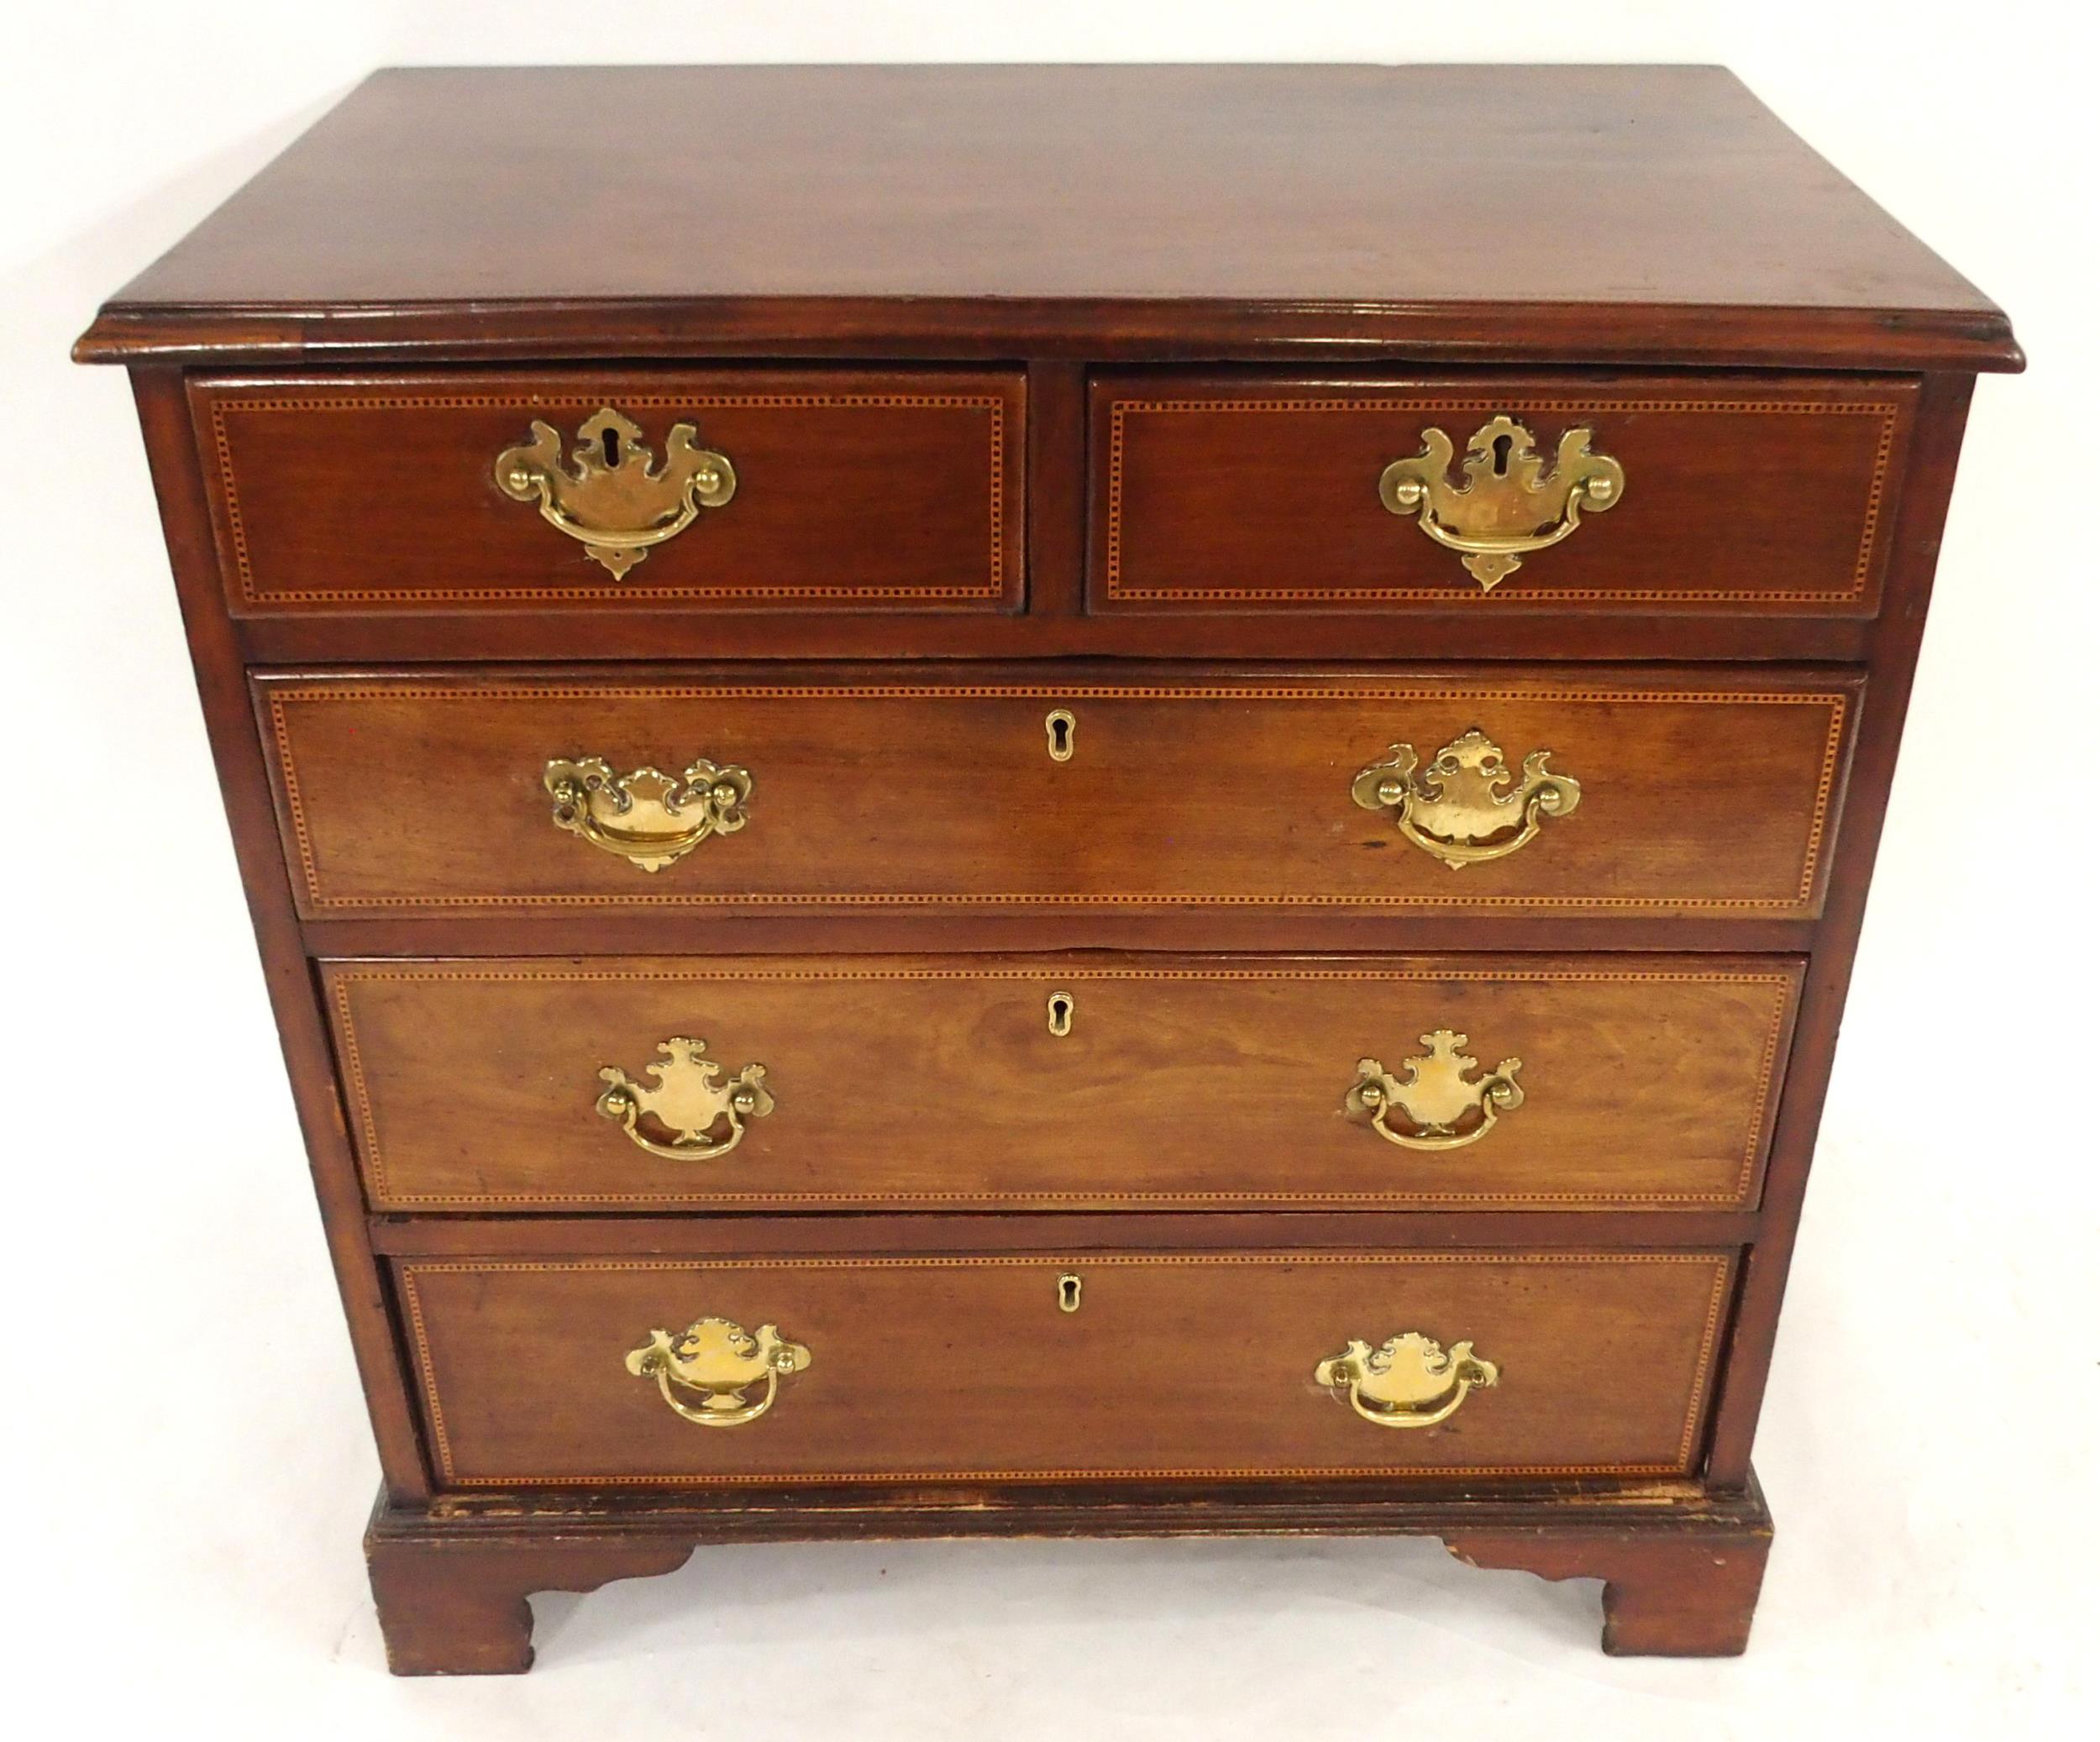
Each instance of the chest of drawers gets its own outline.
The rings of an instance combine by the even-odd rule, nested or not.
[[[1771,1532],[1749,1454],[1972,378],[2020,364],[2004,317],[1713,70],[1709,69],[613,69],[380,74],[99,315],[78,354],[132,370],[200,687],[385,1475],[366,1548],[391,1659],[399,1671],[519,1670],[530,1661],[528,1593],[671,1569],[703,1543],[832,1536],[1343,1531],[1436,1535],[1470,1561],[1604,1580],[1607,1650],[1704,1655],[1743,1648]]]

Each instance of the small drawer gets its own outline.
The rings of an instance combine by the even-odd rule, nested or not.
[[[1761,667],[1563,672],[1473,667],[1403,674],[975,675],[957,668],[675,674],[459,674],[259,679],[257,690],[300,906],[309,916],[618,910],[853,911],[886,907],[1123,910],[1167,906],[1795,918],[1819,911],[1860,679]]]
[[[1058,1256],[405,1260],[396,1266],[440,1482],[448,1488],[586,1484],[690,1485],[858,1481],[1356,1476],[1462,1477],[1681,1476],[1696,1467],[1735,1262],[1730,1252],[1116,1253],[1081,1251]]]
[[[1293,959],[1147,957],[841,958],[332,962],[322,969],[370,1201],[377,1211],[1236,1209],[1734,1209],[1754,1201],[1801,973],[1788,958],[1641,956]]]
[[[241,616],[375,611],[550,610],[1015,611],[1022,602],[1023,378],[1017,370],[666,369],[464,371],[381,377],[203,376],[188,389],[232,611]]]
[[[1531,611],[1866,617],[1877,611],[1917,390],[1912,379],[1520,377],[1351,380],[1117,374],[1091,386],[1095,516],[1089,594],[1095,611],[1478,611],[1486,618]]]

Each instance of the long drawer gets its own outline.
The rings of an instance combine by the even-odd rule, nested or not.
[[[1861,680],[1856,675],[1756,668],[1566,671],[1473,667],[1401,673],[984,674],[931,667],[879,671],[429,673],[257,679],[256,695],[300,909],[309,916],[676,909],[850,911],[884,906],[1125,910],[1178,906],[1761,918],[1809,917],[1819,910]]]
[[[605,1209],[1606,1208],[1733,1209],[1755,1198],[1801,973],[1793,959],[1654,956],[1312,959],[1147,956],[342,961],[322,968],[370,1202],[377,1210],[498,1212]]]
[[[1695,1467],[1734,1267],[1731,1252],[1189,1253],[1128,1255],[1088,1251],[1052,1256],[403,1260],[396,1267],[438,1476],[445,1487],[849,1482],[906,1476],[928,1479],[1333,1476],[1672,1476]]]

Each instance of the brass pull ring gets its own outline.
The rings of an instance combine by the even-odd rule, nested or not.
[[[1315,1383],[1340,1393],[1360,1418],[1382,1428],[1419,1429],[1435,1425],[1452,1416],[1474,1387],[1490,1388],[1499,1381],[1497,1364],[1473,1356],[1471,1341],[1457,1342],[1447,1354],[1437,1341],[1412,1330],[1392,1337],[1374,1351],[1363,1339],[1350,1339],[1341,1354],[1323,1360],[1313,1372]]]
[[[754,1335],[732,1320],[711,1316],[696,1320],[675,1339],[663,1329],[652,1330],[645,1344],[625,1356],[627,1371],[637,1377],[654,1378],[664,1402],[681,1418],[705,1428],[734,1427],[755,1420],[774,1406],[782,1377],[807,1369],[812,1358],[809,1348],[783,1337],[774,1325],[762,1325]],[[765,1389],[757,1402],[746,1401],[745,1392],[762,1382]],[[674,1393],[674,1387],[701,1398],[696,1406]]]
[[[1523,1061],[1515,1057],[1501,1059],[1490,1074],[1469,1083],[1465,1077],[1479,1062],[1461,1052],[1468,1037],[1446,1028],[1420,1036],[1428,1054],[1403,1062],[1404,1078],[1389,1074],[1378,1058],[1359,1059],[1357,1081],[1345,1094],[1345,1109],[1389,1142],[1412,1150],[1431,1152],[1456,1150],[1481,1140],[1494,1127],[1499,1114],[1521,1106],[1526,1096],[1515,1079]],[[1413,1129],[1402,1131],[1389,1122],[1395,1109]]]
[[[1461,554],[1465,568],[1487,592],[1520,565],[1523,556],[1560,543],[1577,530],[1583,508],[1604,512],[1623,498],[1625,470],[1618,460],[1592,450],[1593,431],[1586,428],[1564,431],[1550,473],[1529,428],[1505,416],[1497,416],[1468,438],[1461,485],[1452,483],[1452,438],[1438,427],[1425,428],[1420,454],[1389,464],[1378,480],[1381,500],[1395,516],[1415,517],[1421,530],[1435,542]]]
[[[675,778],[648,765],[621,777],[600,757],[552,759],[545,766],[542,784],[554,802],[554,824],[651,874],[684,858],[711,836],[733,833],[746,826],[753,779],[747,769],[699,759]]]
[[[618,1067],[601,1067],[596,1074],[608,1087],[597,1097],[596,1110],[602,1117],[620,1122],[631,1141],[653,1155],[676,1161],[717,1159],[735,1149],[743,1139],[748,1120],[769,1115],[776,1104],[764,1084],[766,1067],[751,1063],[725,1080],[723,1065],[706,1057],[706,1041],[676,1036],[658,1046],[664,1060],[644,1067],[644,1074],[656,1079],[654,1088],[638,1084]],[[655,1140],[641,1130],[639,1121],[646,1115],[675,1134],[669,1143]],[[715,1130],[726,1121],[727,1135],[717,1137]]]
[[[618,579],[647,558],[648,549],[684,532],[704,509],[720,509],[733,497],[737,486],[736,471],[726,454],[699,446],[697,429],[690,422],[675,423],[665,436],[666,459],[653,471],[654,456],[638,424],[607,406],[578,427],[572,470],[564,465],[559,432],[542,420],[533,420],[529,441],[501,452],[495,461],[495,480],[505,494],[520,501],[536,501],[543,519],[585,547],[586,554]]]
[[[1573,779],[1547,771],[1551,750],[1534,750],[1525,758],[1520,776],[1512,777],[1499,746],[1475,727],[1441,748],[1424,769],[1412,744],[1391,744],[1386,758],[1360,769],[1350,788],[1354,803],[1368,811],[1394,810],[1397,826],[1403,837],[1454,869],[1513,854],[1536,837],[1544,819],[1571,815],[1579,803],[1582,788]]]

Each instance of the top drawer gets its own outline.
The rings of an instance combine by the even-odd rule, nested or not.
[[[1095,611],[1714,611],[1737,615],[1871,617],[1877,608],[1917,390],[1909,378],[1490,378],[1354,380],[1110,374],[1092,384],[1095,521],[1089,595]]]
[[[1023,376],[1013,370],[654,369],[650,370],[481,370],[364,378],[205,377],[188,389],[231,610],[239,617],[425,609],[533,610],[567,606],[655,612],[685,606],[825,611],[862,610],[1011,611],[1021,602]]]

